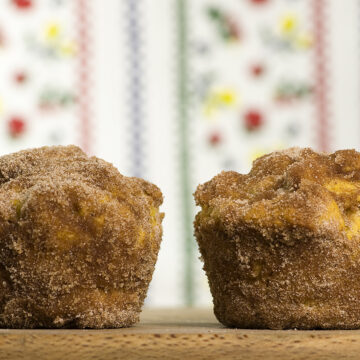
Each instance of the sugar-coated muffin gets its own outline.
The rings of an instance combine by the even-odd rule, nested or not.
[[[28,150],[0,157],[0,326],[12,328],[113,328],[129,326],[138,321],[139,315],[155,265],[162,235],[161,223],[163,215],[158,211],[163,196],[157,187],[141,179],[122,176],[111,164],[95,157],[89,157],[76,146],[57,146]]]
[[[360,329],[360,153],[353,150],[342,150],[329,155],[306,149],[293,148],[263,156],[255,161],[251,171],[245,175],[230,171],[221,173],[208,182],[198,187],[195,195],[196,203],[202,207],[195,220],[195,233],[203,260],[213,298],[215,314],[220,322],[229,327],[284,329],[292,328],[305,329]]]

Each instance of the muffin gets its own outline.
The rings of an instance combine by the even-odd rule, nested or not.
[[[295,328],[302,329],[355,329],[360,327],[360,187],[360,153],[353,150],[342,150],[329,155],[317,153],[310,149],[294,148],[269,154],[256,160],[250,172],[244,175],[231,171],[221,173],[205,184],[199,185],[195,194],[196,203],[202,207],[195,220],[195,233],[213,297],[215,315],[221,323],[229,327],[283,329]]]
[[[137,321],[155,265],[162,235],[161,223],[163,216],[159,211],[163,196],[157,187],[141,179],[122,176],[111,164],[95,157],[89,157],[76,146],[55,146],[23,151],[0,157],[0,326],[10,328],[114,328],[130,326]]]

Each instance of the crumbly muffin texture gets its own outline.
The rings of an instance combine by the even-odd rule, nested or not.
[[[137,321],[155,265],[162,235],[161,223],[163,215],[159,210],[163,195],[157,187],[141,179],[122,176],[111,164],[95,157],[89,157],[76,146],[56,146],[23,151],[0,157],[0,326],[12,328],[113,328],[129,326]]]
[[[291,148],[283,151],[271,153],[256,160],[250,172],[244,175],[231,171],[221,173],[208,182],[198,187],[195,195],[196,203],[202,207],[195,220],[195,232],[213,297],[215,314],[220,322],[230,327],[284,329],[292,328],[305,329],[356,329],[360,326],[360,153],[353,150],[341,150],[329,155],[315,152],[310,149]]]

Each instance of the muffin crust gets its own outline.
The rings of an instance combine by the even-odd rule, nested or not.
[[[95,157],[89,157],[75,146],[58,146],[28,150],[0,157],[0,326],[12,328],[57,328],[62,327],[85,328],[102,328],[130,326],[137,321],[155,265],[162,235],[161,223],[163,216],[158,209],[162,201],[162,194],[157,187],[141,179],[122,176],[111,164]]]
[[[304,329],[354,329],[360,327],[360,210],[360,154],[353,150],[342,150],[329,155],[316,153],[310,149],[291,148],[287,150],[268,154],[256,160],[251,171],[245,175],[230,171],[221,173],[208,182],[199,186],[195,194],[196,203],[202,207],[195,220],[195,232],[213,297],[215,315],[224,325],[233,327],[283,329],[293,328]]]

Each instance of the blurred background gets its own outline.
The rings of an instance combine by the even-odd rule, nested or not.
[[[360,0],[352,0],[39,0],[0,0],[0,154],[31,147],[73,143],[79,145],[89,154],[99,156],[112,163],[125,175],[142,177],[157,184],[166,198],[162,209],[165,213],[163,242],[147,301],[147,306],[211,305],[211,299],[192,231],[192,222],[196,210],[192,196],[197,185],[208,180],[222,170],[248,171],[254,159],[267,152],[291,146],[310,146],[321,151],[360,147]]]

